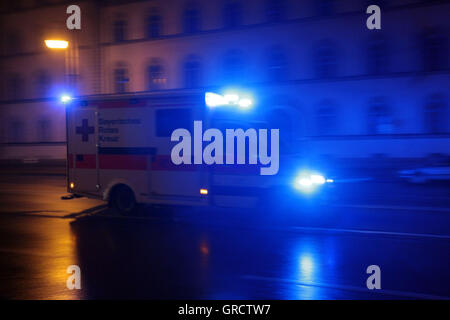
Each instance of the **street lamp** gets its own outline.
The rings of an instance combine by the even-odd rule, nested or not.
[[[45,40],[45,43],[48,48],[53,49],[65,49],[68,47],[69,43],[68,41],[62,40]]]
[[[77,43],[74,38],[69,48],[69,41],[65,40],[57,39],[48,39],[44,41],[46,46],[50,49],[55,50],[61,49],[65,51],[65,84],[67,88],[73,88],[76,86],[76,82],[78,74],[78,62],[79,64],[78,49]]]
[[[44,40],[45,44],[49,49],[55,50],[61,49],[65,51],[65,67],[64,72],[65,90],[76,85],[76,78],[78,75],[78,62],[79,64],[78,47],[77,42],[74,36],[71,47],[69,49],[69,41],[64,40],[52,39]],[[60,101],[64,104],[68,104],[72,101],[73,97],[67,94],[63,94],[60,98]],[[65,118],[66,140],[67,141],[69,135],[68,126],[68,108],[65,108]],[[68,167],[69,159],[69,150],[66,144],[66,162]],[[69,188],[73,189],[73,183],[71,183]]]

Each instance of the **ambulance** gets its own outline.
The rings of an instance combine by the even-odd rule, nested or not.
[[[171,150],[177,142],[170,140],[175,129],[184,128],[193,133],[194,121],[202,121],[204,128],[240,128],[244,130],[265,128],[270,129],[270,121],[264,118],[264,112],[253,112],[258,106],[249,94],[243,93],[222,94],[192,90],[171,90],[155,93],[135,93],[115,95],[103,95],[79,97],[75,99],[65,97],[67,129],[67,176],[68,192],[74,195],[102,199],[122,214],[129,214],[135,209],[137,204],[147,204],[177,206],[210,206],[252,208],[266,205],[270,200],[277,202],[275,195],[287,185],[291,185],[292,179],[282,174],[260,175],[261,164],[255,164],[174,164],[171,158]],[[294,188],[307,191],[322,187],[332,181],[318,173],[308,172],[301,174],[293,180]],[[250,156],[246,150],[246,157]]]

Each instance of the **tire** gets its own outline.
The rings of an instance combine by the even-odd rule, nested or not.
[[[117,212],[122,215],[128,215],[132,214],[135,210],[137,205],[134,193],[128,186],[124,185],[119,185],[114,187],[111,193],[109,204]]]

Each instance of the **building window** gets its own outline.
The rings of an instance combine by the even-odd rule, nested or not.
[[[431,134],[440,134],[448,132],[448,123],[447,112],[445,102],[443,96],[436,94],[429,98],[425,106],[425,112],[424,116],[425,124],[425,132]]]
[[[50,95],[51,91],[51,86],[52,82],[51,77],[48,71],[44,70],[41,70],[36,73],[35,80],[35,93],[34,93],[36,97],[47,97]]]
[[[285,111],[288,107],[285,105],[276,105],[272,111],[268,113],[267,118],[267,122],[271,123],[271,127],[279,129],[279,150],[281,154],[284,154],[294,152],[293,146],[294,136],[294,128],[293,117],[289,112]]]
[[[288,79],[288,74],[287,61],[284,50],[281,47],[275,46],[270,48],[268,54],[267,61],[268,73],[268,77],[269,81],[282,81]]]
[[[13,119],[15,120],[10,121],[8,136],[8,142],[16,143],[20,142],[24,142],[25,133],[24,135],[25,126],[23,121],[17,119]]]
[[[337,74],[337,59],[335,46],[332,42],[327,40],[322,40],[316,48],[314,57],[315,61],[316,76],[320,78],[326,78],[335,77]]]
[[[113,38],[114,42],[122,42],[126,40],[126,35],[127,23],[124,18],[119,18],[113,22]]]
[[[333,0],[315,0],[317,7],[317,12],[319,16],[329,16],[333,14],[335,10],[335,1]]]
[[[51,129],[52,131],[51,123],[50,119],[45,118],[38,120],[37,127],[37,138],[39,142],[47,142],[51,140]]]
[[[392,115],[389,108],[385,102],[383,98],[376,98],[371,101],[371,105],[369,109],[369,134],[389,134],[393,133],[393,120]]]
[[[223,12],[224,18],[224,27],[227,28],[234,28],[240,26],[242,23],[242,6],[240,1],[234,0],[227,0],[224,6]]]
[[[12,31],[7,34],[6,39],[5,47],[7,55],[8,54],[15,54],[22,53],[24,50],[24,41],[23,37],[21,33],[17,31]]]
[[[8,100],[16,100],[24,98],[24,81],[23,77],[18,74],[12,74],[7,81],[7,85],[6,88],[7,90],[6,95]]]
[[[368,73],[373,75],[386,73],[388,70],[388,59],[387,46],[386,39],[382,36],[378,34],[374,34],[376,35],[371,36],[369,40],[368,51],[368,63],[367,65]]]
[[[448,62],[447,38],[435,28],[424,31],[423,39],[423,60],[424,70],[429,72],[441,70],[446,70]]]
[[[245,74],[245,69],[244,60],[240,51],[236,50],[230,50],[225,56],[223,64],[224,77],[224,81],[228,83],[237,83],[243,81]]]
[[[10,10],[15,11],[23,9],[24,5],[24,4],[22,0],[15,0],[13,1],[9,1],[9,6]]]
[[[128,84],[129,82],[128,73],[127,69],[123,63],[118,63],[113,73],[114,85],[114,91],[117,93],[123,93],[128,91]]]
[[[286,0],[266,0],[267,2],[267,18],[268,22],[277,22],[282,21],[285,17],[285,10]]]
[[[200,65],[199,60],[195,57],[192,56],[187,58],[183,65],[184,77],[184,86],[188,88],[200,87]]]
[[[320,106],[317,111],[317,135],[322,136],[335,135],[337,131],[337,122],[336,109],[334,105],[329,101],[324,101],[318,105]]]
[[[147,82],[148,86],[148,90],[157,90],[165,88],[166,80],[164,69],[160,60],[158,59],[152,59],[151,63],[147,68],[147,74],[148,80]]]
[[[200,9],[199,8],[195,3],[191,2],[186,6],[186,7],[183,13],[183,32],[186,33],[195,33],[200,31],[201,19]]]
[[[160,15],[157,9],[153,9],[146,19],[146,34],[147,38],[151,39],[160,37],[162,33],[162,20]]]

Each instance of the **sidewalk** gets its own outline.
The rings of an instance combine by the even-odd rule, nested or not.
[[[65,163],[56,163],[51,165],[47,164],[13,164],[15,165],[7,164],[2,164],[0,168],[0,175],[17,176],[24,176],[22,175],[31,176],[66,176],[66,167]]]

